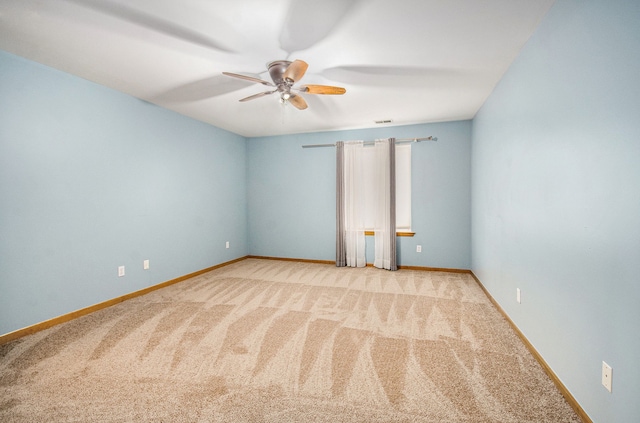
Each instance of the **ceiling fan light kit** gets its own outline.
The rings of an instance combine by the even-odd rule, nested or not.
[[[346,88],[322,85],[306,85],[298,87],[294,86],[304,75],[308,67],[307,63],[301,60],[290,61],[284,60],[269,62],[267,66],[269,74],[273,82],[266,81],[256,78],[244,75],[227,72],[223,72],[224,75],[276,88],[275,90],[263,92],[238,100],[242,102],[251,100],[275,93],[279,93],[280,102],[284,104],[289,103],[300,110],[305,110],[308,106],[304,98],[296,93],[331,95],[341,95],[346,93]]]

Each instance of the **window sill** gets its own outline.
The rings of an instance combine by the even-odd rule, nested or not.
[[[415,232],[401,231],[403,232],[396,232],[396,236],[401,237],[413,237],[415,234]],[[365,236],[373,236],[375,235],[374,231],[365,231]]]

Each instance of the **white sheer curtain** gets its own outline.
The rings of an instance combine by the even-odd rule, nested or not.
[[[336,144],[336,267],[346,267],[346,251],[344,221],[344,142],[339,140]]]
[[[375,140],[375,189],[374,198],[375,220],[374,231],[375,251],[374,266],[390,270],[397,270],[396,251],[395,174],[395,139]]]
[[[344,225],[345,235],[346,265],[350,267],[366,267],[364,223],[364,219],[363,214],[364,210],[362,198],[364,194],[364,187],[362,175],[364,162],[362,152],[364,146],[362,141],[344,142]]]
[[[390,270],[397,270],[396,249],[396,218],[395,139],[377,140],[374,147],[365,149],[363,141],[340,142],[336,143],[336,266],[366,267],[365,240],[365,230],[373,230],[375,246],[374,257],[374,266]]]

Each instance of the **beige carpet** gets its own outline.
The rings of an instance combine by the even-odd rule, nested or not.
[[[470,275],[406,270],[391,272],[372,268],[350,269],[318,264],[248,259],[1,346],[0,351],[0,421],[8,422],[418,422],[581,422]]]

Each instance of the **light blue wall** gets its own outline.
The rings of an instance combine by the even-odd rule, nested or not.
[[[412,228],[416,233],[414,238],[398,237],[399,263],[405,265],[469,269],[470,265],[470,205],[471,121],[455,122],[269,137],[253,138],[248,140],[248,153],[249,253],[253,255],[328,260],[335,260],[335,148],[302,149],[301,145],[333,143],[340,140],[372,139],[389,137],[408,138],[438,136],[439,142],[421,142],[412,146]],[[367,262],[373,262],[373,237],[367,237]],[[423,253],[416,253],[416,245],[422,245]]]
[[[0,51],[0,335],[8,332],[247,254],[246,211],[246,139],[242,137],[168,111],[87,81]],[[126,277],[117,278],[117,268],[126,265]],[[151,270],[142,271],[143,259],[150,259]],[[230,241],[231,249],[225,249],[225,241]]]
[[[558,0],[473,122],[472,225],[472,252],[474,272],[529,339],[595,422],[640,422],[640,40],[640,2],[634,1]],[[613,366],[613,394],[601,386],[601,361]],[[522,305],[516,303],[516,287],[522,288]]]

